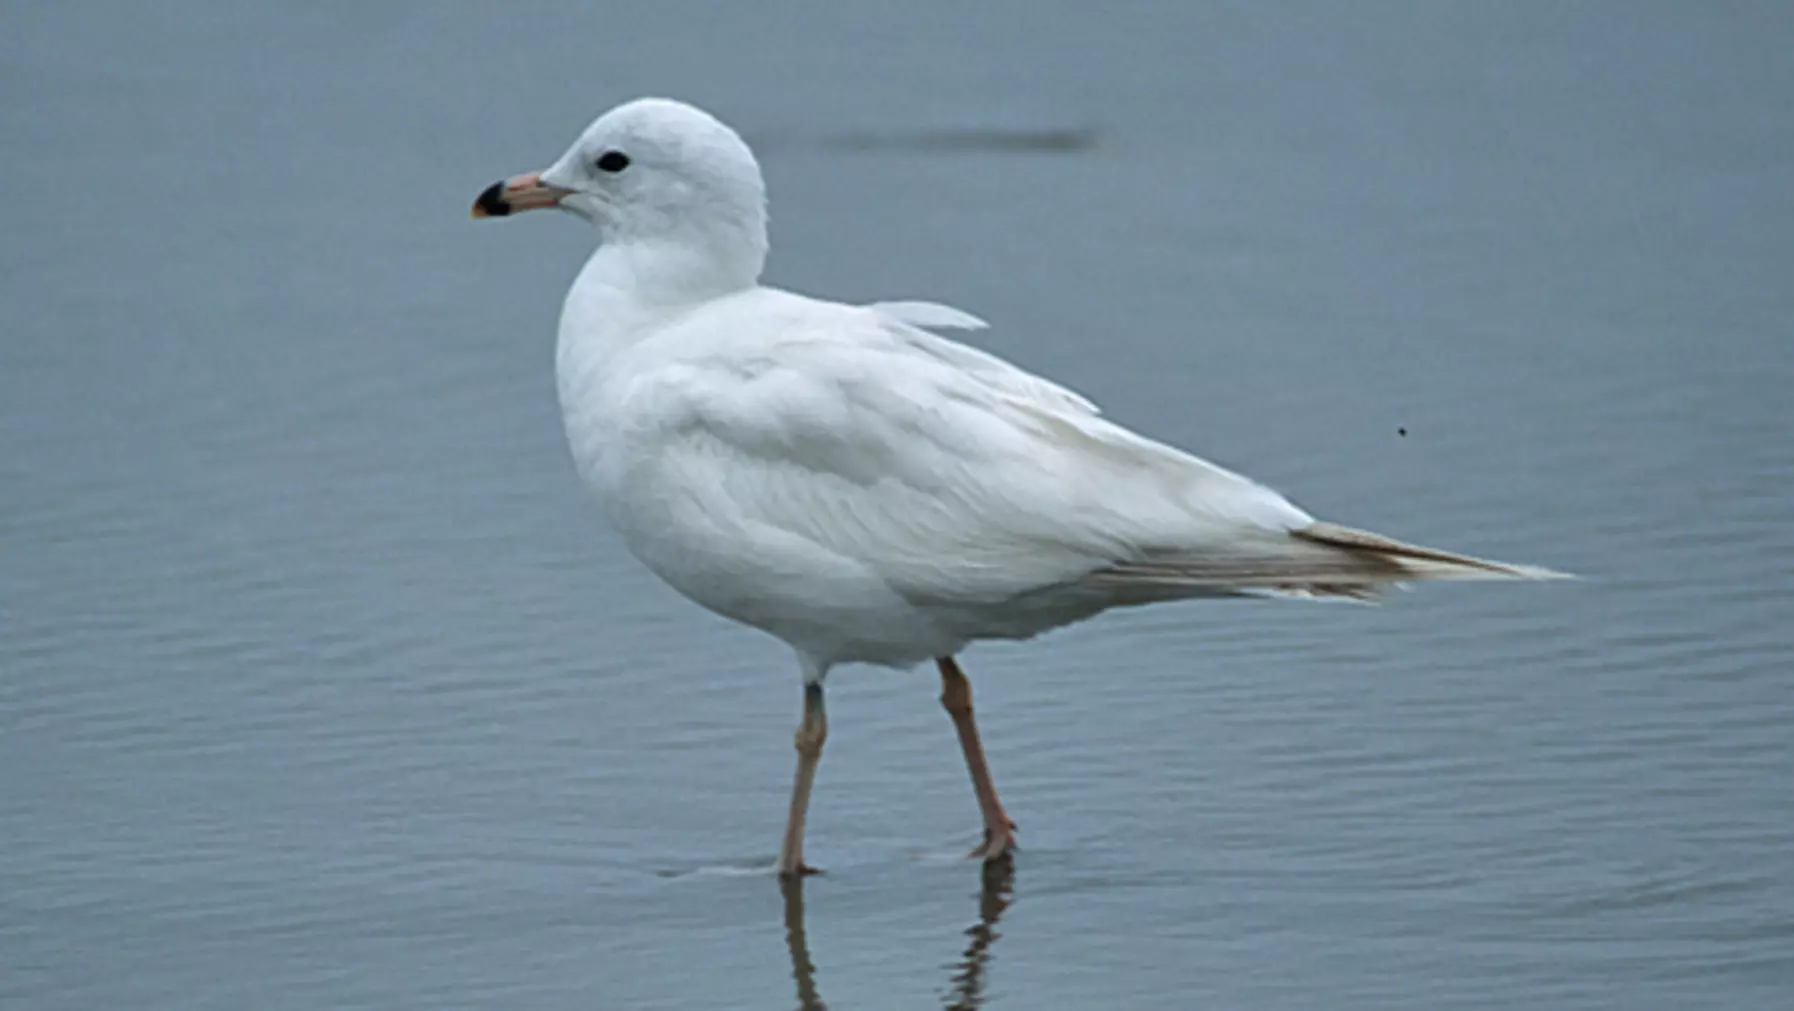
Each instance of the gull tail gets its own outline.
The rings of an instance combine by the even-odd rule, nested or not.
[[[1534,580],[1575,578],[1569,574],[1540,567],[1497,562],[1410,544],[1365,531],[1324,522],[1317,522],[1290,534],[1294,538],[1396,564],[1404,570],[1408,579],[1503,580]]]
[[[1405,543],[1373,533],[1324,522],[1316,522],[1288,534],[1227,551],[1176,552],[1113,565],[1090,574],[1088,583],[1117,589],[1129,602],[1223,594],[1342,598],[1373,602],[1387,586],[1422,580],[1534,580],[1575,578],[1546,568],[1497,562]]]

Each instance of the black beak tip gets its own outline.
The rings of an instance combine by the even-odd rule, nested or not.
[[[502,196],[503,182],[493,184],[480,193],[474,204],[475,216],[488,217],[501,217],[509,215],[512,209]]]

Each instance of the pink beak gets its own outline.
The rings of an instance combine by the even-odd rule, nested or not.
[[[539,171],[513,177],[492,185],[482,192],[476,200],[471,211],[471,218],[503,217],[521,211],[552,207],[575,191],[543,183]]]

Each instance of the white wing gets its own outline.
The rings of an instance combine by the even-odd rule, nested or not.
[[[1102,420],[1088,400],[984,352],[923,332],[909,321],[958,326],[972,318],[906,303],[855,308],[764,289],[712,304],[654,340],[657,365],[636,372],[628,398],[635,456],[627,466],[638,494],[679,500],[675,508],[703,511],[703,526],[732,535],[733,550],[829,559],[865,569],[910,600],[994,602],[1085,577],[1115,564],[1211,550],[1232,555],[1251,544],[1290,543],[1289,533],[1312,519],[1267,487]],[[755,569],[779,568],[779,558],[745,558]]]

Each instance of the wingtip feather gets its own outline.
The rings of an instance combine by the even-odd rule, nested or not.
[[[1539,566],[1500,562],[1411,544],[1366,531],[1330,523],[1317,521],[1308,526],[1291,532],[1297,538],[1350,551],[1367,552],[1394,562],[1411,571],[1414,578],[1553,580],[1576,579],[1574,575]]]

